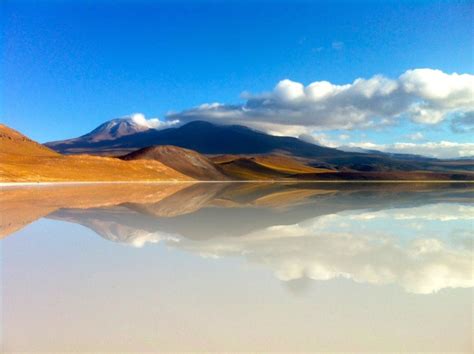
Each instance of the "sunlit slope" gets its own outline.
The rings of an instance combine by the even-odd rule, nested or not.
[[[269,155],[246,157],[235,155],[224,155],[215,157],[212,160],[229,176],[236,179],[245,180],[268,180],[292,178],[294,175],[307,173],[314,174],[332,172],[332,170],[321,168],[317,168],[306,165],[297,159],[285,156],[273,155]]]
[[[60,156],[60,154],[43,145],[36,142],[28,138],[22,134],[17,131],[6,126],[7,125],[0,124],[0,153],[2,153],[2,159],[7,154],[12,155],[12,159],[15,156]]]
[[[115,158],[84,155],[68,156],[61,155],[33,141],[16,131],[1,124],[0,129],[0,182],[44,182],[67,181],[151,181],[174,180],[191,180],[193,179],[157,161],[123,161]]]

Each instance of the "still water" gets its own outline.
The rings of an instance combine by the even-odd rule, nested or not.
[[[473,245],[474,185],[349,183],[299,184],[267,183],[77,185],[4,188],[0,193],[1,297],[1,338],[3,352],[253,352],[375,352],[450,352],[471,353],[473,349]]]

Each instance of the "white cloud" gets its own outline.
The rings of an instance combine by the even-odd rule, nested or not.
[[[140,113],[135,113],[128,116],[123,117],[121,118],[128,119],[129,119],[134,123],[140,126],[148,128],[157,129],[161,129],[169,127],[177,124],[180,122],[177,120],[171,120],[163,121],[158,118],[154,118],[146,119],[144,114]]]
[[[438,158],[454,158],[474,156],[474,143],[462,143],[447,141],[442,141],[438,142],[415,143],[411,142],[401,142],[390,144],[377,144],[370,142],[354,142],[343,145],[346,147],[353,148],[359,148],[371,150],[377,150],[385,152],[415,154]]]
[[[340,85],[325,81],[318,81],[305,86],[301,83],[286,79],[279,82],[272,91],[255,95],[246,92],[241,95],[247,101],[242,105],[215,104],[207,104],[178,113],[168,114],[167,119],[177,119],[183,122],[198,119],[242,124],[272,132],[286,134],[290,131],[308,134],[312,130],[339,129],[349,130],[395,124],[399,119],[407,118],[419,124],[436,124],[455,114],[461,114],[474,110],[474,75],[453,73],[449,74],[434,69],[416,69],[407,71],[396,79],[391,79],[378,74],[368,79],[360,78],[349,84]]]

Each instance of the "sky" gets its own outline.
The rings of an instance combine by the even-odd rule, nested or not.
[[[164,122],[177,120],[181,123],[196,119],[242,124],[274,134],[295,136],[324,145],[359,147],[400,152],[414,152],[441,157],[474,156],[474,144],[471,136],[474,131],[474,28],[474,5],[467,1],[212,1],[50,1],[5,0],[0,4],[1,44],[1,82],[0,121],[40,142],[70,138],[85,134],[106,120],[138,114]]]

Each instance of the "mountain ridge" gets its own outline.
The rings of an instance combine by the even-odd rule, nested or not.
[[[365,172],[376,171],[415,171],[419,170],[446,171],[451,170],[474,171],[474,164],[469,160],[451,160],[447,161],[421,156],[386,153],[378,151],[350,152],[314,144],[292,137],[273,136],[241,125],[220,125],[204,121],[196,120],[181,126],[158,130],[150,129],[110,140],[104,140],[92,142],[78,138],[54,142],[45,145],[65,154],[83,153],[116,156],[125,155],[139,149],[156,145],[171,145],[192,150],[205,155],[262,155],[277,154],[306,159],[311,167],[344,171],[361,171]]]
[[[80,138],[45,143],[45,145],[59,152],[68,154],[77,153],[111,153],[115,151],[117,155],[153,145],[172,145],[197,151],[204,154],[249,154],[256,153],[261,154],[270,153],[280,150],[296,156],[312,157],[330,154],[334,155],[345,154],[342,151],[309,143],[294,137],[283,137],[270,135],[239,125],[219,125],[203,121],[193,121],[179,127],[158,130],[152,129],[120,137],[113,140],[106,140],[91,142]]]

